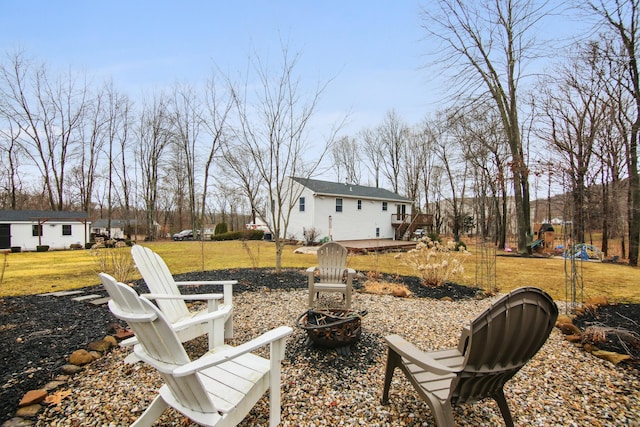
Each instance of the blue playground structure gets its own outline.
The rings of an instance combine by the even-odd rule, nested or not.
[[[604,256],[600,249],[596,246],[584,243],[581,243],[570,246],[563,254],[564,258],[574,259],[578,259],[586,261],[591,260],[603,262]]]

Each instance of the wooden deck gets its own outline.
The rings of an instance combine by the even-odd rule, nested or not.
[[[415,248],[417,242],[413,241],[407,241],[387,239],[370,239],[366,240],[344,240],[336,241],[346,247],[351,252],[357,252],[382,251],[407,250]]]

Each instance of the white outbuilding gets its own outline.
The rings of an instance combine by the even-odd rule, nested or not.
[[[86,212],[56,211],[26,210],[0,210],[0,249],[20,248],[21,251],[35,251],[38,246],[47,246],[51,249],[67,249],[74,245],[85,245],[89,240],[91,223]]]

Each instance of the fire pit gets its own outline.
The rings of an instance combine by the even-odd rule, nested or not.
[[[311,341],[319,346],[332,348],[349,346],[358,340],[362,332],[361,323],[361,319],[366,315],[366,311],[358,311],[342,309],[325,309],[317,311],[309,310],[301,314],[296,321],[296,325],[301,328],[306,330],[308,336]]]

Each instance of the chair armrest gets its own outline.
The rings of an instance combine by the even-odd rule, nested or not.
[[[232,280],[228,281],[188,281],[174,282],[179,286],[184,286],[207,285],[223,285],[224,300],[224,304],[228,305],[232,305],[232,286],[238,283],[237,280]]]
[[[233,307],[225,305],[215,311],[211,312],[201,312],[196,315],[180,321],[176,322],[171,325],[174,330],[178,331],[194,325],[205,323],[218,319],[225,318],[229,315]]]
[[[238,283],[237,280],[231,280],[229,281],[179,281],[181,282],[176,281],[175,284],[179,286],[183,286],[206,285],[234,285]]]
[[[316,266],[311,267],[307,268],[306,273],[308,274],[312,274],[319,268]]]
[[[157,294],[150,293],[148,294],[143,294],[140,296],[148,299],[161,300],[173,299],[186,300],[192,301],[195,300],[218,300],[223,299],[223,294],[189,294],[185,295]]]
[[[210,367],[226,362],[243,354],[248,353],[273,342],[284,339],[293,332],[292,328],[287,326],[282,326],[269,331],[254,339],[236,347],[213,353],[209,353],[194,361],[175,369],[172,374],[178,377],[186,376]]]
[[[428,371],[442,375],[446,374],[457,373],[459,370],[451,368],[440,363],[434,359],[427,353],[419,349],[409,342],[397,335],[392,335],[385,337],[385,339],[390,349],[391,349],[399,355],[420,367]]]

